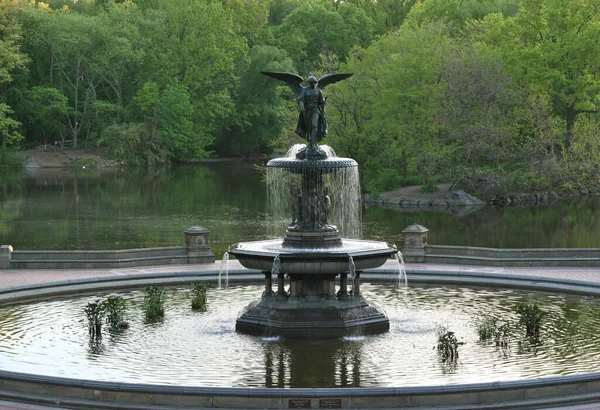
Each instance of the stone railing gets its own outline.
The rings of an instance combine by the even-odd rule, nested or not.
[[[209,246],[209,231],[201,226],[194,226],[184,230],[186,246],[174,247],[163,247],[117,250],[83,250],[67,251],[63,250],[51,251],[15,250],[9,245],[1,245],[0,250],[0,269],[17,269],[21,268],[32,269],[83,269],[106,268],[121,268],[141,266],[199,263],[211,263],[215,262],[215,257]]]
[[[428,263],[512,267],[517,266],[521,267],[526,266],[549,266],[594,267],[600,266],[600,249],[594,248],[542,248],[504,249],[458,246],[428,245],[428,229],[420,225],[415,224],[409,226],[403,231],[404,243],[402,250],[404,261],[408,263]]]

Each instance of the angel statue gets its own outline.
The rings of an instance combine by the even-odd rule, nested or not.
[[[303,159],[314,159],[325,158],[326,154],[316,145],[327,135],[327,121],[325,115],[326,98],[323,97],[323,89],[328,85],[343,80],[352,76],[352,73],[327,74],[318,79],[311,75],[307,80],[309,86],[302,86],[303,78],[296,74],[279,72],[271,72],[261,71],[262,74],[286,82],[298,97],[300,111],[297,126],[295,132],[308,141],[307,147],[298,154],[296,158]]]

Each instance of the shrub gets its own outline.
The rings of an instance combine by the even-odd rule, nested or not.
[[[541,323],[544,317],[548,315],[548,312],[544,311],[536,304],[528,304],[523,302],[515,305],[514,309],[520,316],[519,325],[523,326],[524,324],[526,331],[526,336],[533,337],[539,336]]]
[[[480,341],[486,341],[490,340],[494,338],[497,330],[497,319],[487,314],[483,314],[475,323],[477,333]]]
[[[430,181],[427,184],[423,185],[419,188],[419,192],[426,193],[430,193],[435,192],[437,191],[437,187],[436,183]]]
[[[105,316],[105,310],[104,306],[99,300],[95,300],[97,301],[88,303],[84,309],[84,312],[86,315],[88,323],[89,334],[91,338],[97,338],[101,337],[102,324]]]
[[[70,162],[70,166],[75,168],[90,167],[88,168],[98,167],[101,163],[101,158],[97,156],[93,156],[91,155],[89,156],[79,157]]]
[[[460,342],[458,341],[454,332],[450,331],[444,326],[436,326],[437,345],[433,348],[437,348],[437,352],[440,357],[444,362],[448,361],[452,362],[457,360],[459,355],[458,351],[458,347],[464,344],[464,342]]]
[[[143,305],[143,310],[145,314],[146,320],[149,322],[156,322],[164,317],[164,304],[165,292],[163,289],[153,286],[149,286],[144,289],[145,293]]]
[[[111,296],[102,302],[106,317],[106,322],[110,327],[110,331],[119,331],[124,329],[128,327],[128,325],[125,321],[126,303],[122,297],[116,296]]]
[[[193,310],[205,310],[206,308],[207,297],[206,292],[211,288],[211,284],[202,283],[194,284],[191,292],[192,298],[191,302],[191,306]]]

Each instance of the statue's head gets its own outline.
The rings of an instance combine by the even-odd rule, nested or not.
[[[307,80],[309,84],[310,85],[315,87],[318,82],[317,78],[313,76],[309,76]]]

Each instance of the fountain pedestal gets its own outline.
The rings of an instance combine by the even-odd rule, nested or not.
[[[250,304],[241,313],[236,322],[236,330],[254,335],[281,335],[289,337],[323,338],[350,335],[379,333],[389,330],[389,322],[385,314],[370,304],[360,293],[360,271],[380,267],[397,251],[384,242],[342,238],[336,226],[328,222],[332,207],[348,205],[332,202],[329,195],[337,189],[349,189],[331,182],[327,179],[340,171],[356,172],[357,164],[352,159],[323,156],[318,159],[294,156],[270,161],[267,166],[273,168],[282,168],[295,177],[296,185],[285,188],[285,192],[290,192],[291,213],[292,217],[284,238],[280,239],[239,243],[229,250],[245,268],[260,270],[265,273],[265,290],[261,299]],[[272,289],[274,277],[277,281],[276,292]]]

